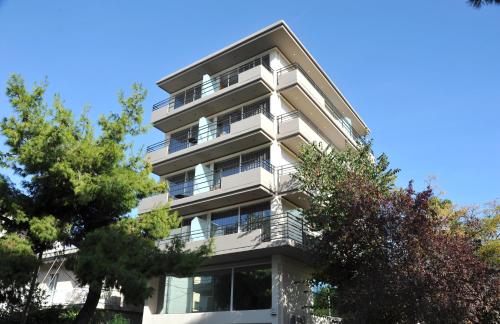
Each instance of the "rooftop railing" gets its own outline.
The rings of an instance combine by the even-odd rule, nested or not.
[[[240,74],[256,66],[262,65],[264,67],[273,74],[272,69],[261,57],[236,67],[235,68],[214,77],[207,81],[195,85],[153,105],[153,111],[160,109],[166,109],[169,111],[179,108],[187,104],[232,85],[238,83],[239,75]]]
[[[177,232],[160,242],[167,243],[175,239],[178,239],[184,242],[197,241],[205,240],[210,238],[228,235],[238,233],[245,233],[256,230],[261,230],[259,237],[261,242],[267,242],[279,240],[290,240],[299,245],[306,245],[310,236],[311,232],[302,217],[296,213],[288,212],[276,214],[272,214],[268,211],[264,212],[259,212],[238,217],[231,217],[232,220],[227,223],[221,225],[213,222],[208,223],[206,228],[191,230],[189,226],[185,227],[183,232]]]
[[[180,182],[176,182],[169,181],[169,196],[175,200],[193,196],[199,193],[216,190],[221,188],[222,178],[232,175],[259,168],[266,170],[271,173],[274,173],[274,166],[267,160],[258,160],[239,164],[233,167],[227,168],[222,171],[208,173]]]
[[[300,66],[296,63],[294,63],[277,70],[277,78],[279,84],[279,76],[284,73],[296,70],[300,71],[303,75],[323,98],[325,101],[326,107],[331,113],[334,117],[349,134],[357,143],[361,145],[365,145],[366,143],[364,136],[360,135],[352,126],[351,124],[347,122],[344,115],[340,112],[319,87]]]
[[[270,120],[274,121],[274,116],[270,113],[268,108],[260,107],[247,112],[243,111],[241,115],[241,119],[234,119],[233,117],[229,117],[210,123],[205,126],[199,128],[195,131],[189,131],[184,134],[176,136],[170,138],[151,145],[147,147],[147,154],[164,148],[168,148],[168,153],[173,153],[212,139],[220,137],[220,136],[231,132],[231,125],[236,122],[246,119],[255,115],[262,114]]]

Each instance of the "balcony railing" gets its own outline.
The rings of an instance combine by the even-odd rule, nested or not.
[[[237,220],[221,225],[212,222],[205,228],[191,231],[188,225],[184,231],[173,234],[161,242],[169,242],[175,239],[179,239],[184,242],[198,241],[216,237],[239,233],[244,233],[256,230],[261,230],[260,237],[260,242],[268,242],[278,240],[292,240],[295,244],[306,245],[311,236],[309,228],[302,217],[296,213],[288,212],[276,214],[271,214],[268,212],[260,212],[247,215],[243,218],[238,216]]]
[[[168,147],[168,153],[173,153],[196,145],[200,142],[205,142],[205,141],[220,137],[220,136],[231,132],[231,125],[236,122],[246,119],[255,115],[261,114],[268,118],[269,120],[274,121],[274,116],[270,113],[268,108],[264,107],[260,107],[247,112],[243,111],[240,119],[235,120],[231,117],[229,117],[210,123],[205,126],[199,128],[195,131],[191,131],[186,133],[181,136],[176,136],[151,145],[147,147],[147,153],[150,153]]]
[[[204,192],[216,190],[221,188],[221,180],[225,177],[258,168],[262,168],[270,173],[274,173],[274,166],[267,160],[259,160],[236,165],[232,168],[225,169],[222,171],[208,173],[177,183],[169,182],[169,196],[173,198],[174,200],[188,197]]]
[[[279,84],[279,76],[284,73],[296,70],[300,71],[303,75],[323,98],[325,102],[326,107],[334,117],[340,124],[357,143],[361,145],[366,145],[366,139],[355,130],[345,119],[345,117],[335,106],[324,93],[302,68],[299,64],[294,63],[277,70],[277,78]]]
[[[287,113],[277,116],[278,133],[280,133],[280,125],[289,121],[300,118],[303,122],[307,124],[310,128],[316,132],[318,136],[322,139],[325,144],[330,144],[330,141],[325,139],[327,138],[319,128],[318,128],[311,122],[309,120],[302,112],[298,111],[293,111],[288,113]]]
[[[241,65],[227,72],[225,72],[207,81],[200,83],[172,96],[153,105],[153,111],[160,109],[166,109],[169,111],[179,108],[187,104],[232,85],[238,83],[239,75],[240,74],[256,66],[262,65],[264,67],[273,74],[271,67],[261,58],[259,58],[247,63]]]

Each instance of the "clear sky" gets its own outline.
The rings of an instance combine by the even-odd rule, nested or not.
[[[413,178],[418,189],[422,189],[428,176],[438,177],[435,184],[447,197],[460,204],[482,203],[500,197],[500,6],[487,6],[480,10],[473,9],[462,0],[315,1],[189,1],[47,0],[0,0],[0,87],[4,89],[6,80],[11,73],[20,73],[30,85],[47,77],[50,83],[50,93],[59,92],[68,106],[78,114],[86,103],[92,105],[91,117],[119,109],[115,101],[118,89],[128,89],[133,82],[140,82],[150,91],[146,103],[146,121],[150,119],[152,104],[168,96],[154,84],[160,78],[280,19],[285,20],[354,106],[373,132],[375,153],[387,153],[393,166],[402,169],[398,184],[403,185]],[[137,143],[150,144],[162,139],[161,133],[153,129]],[[6,98],[3,92],[0,96],[0,116],[10,114]]]

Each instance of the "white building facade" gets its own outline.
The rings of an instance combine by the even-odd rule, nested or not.
[[[148,157],[153,165],[153,172],[169,184],[169,192],[144,199],[139,206],[139,214],[171,201],[171,208],[182,216],[182,225],[160,244],[164,246],[175,235],[186,241],[186,249],[195,248],[213,238],[215,253],[192,277],[178,278],[169,276],[151,279],[154,294],[144,302],[143,323],[241,323],[283,324],[312,322],[307,308],[312,302],[308,286],[304,281],[311,271],[303,248],[310,236],[302,221],[301,210],[308,207],[308,197],[297,190],[292,178],[302,145],[314,142],[341,150],[347,147],[357,147],[368,132],[367,126],[286,24],[280,21],[157,81],[158,86],[170,94],[169,98],[154,105],[152,116],[153,126],[163,132],[165,139],[148,147]]]

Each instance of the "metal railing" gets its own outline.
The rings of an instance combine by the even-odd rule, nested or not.
[[[311,122],[309,120],[302,112],[298,111],[293,111],[288,113],[287,113],[277,116],[277,121],[278,133],[280,133],[280,126],[281,124],[294,119],[299,119],[299,118],[307,124],[310,128],[316,132],[319,137],[321,137],[322,141],[326,144],[330,145],[331,143],[330,142],[320,129],[317,127]]]
[[[153,111],[166,108],[169,111],[176,109],[201,98],[209,94],[216,92],[229,86],[238,83],[239,74],[244,72],[256,66],[262,65],[264,67],[273,74],[272,68],[259,57],[256,59],[236,67],[213,78],[204,82],[202,82],[191,87],[153,105]]]
[[[79,252],[77,247],[64,247],[66,248],[55,249],[47,251],[43,253],[43,259],[48,259],[48,258],[65,256]]]
[[[323,98],[325,101],[326,108],[331,112],[334,117],[356,142],[361,145],[366,145],[366,139],[361,135],[345,120],[345,116],[340,112],[319,87],[309,76],[301,67],[298,63],[294,63],[277,70],[277,80],[279,85],[279,76],[284,73],[296,70],[300,71],[303,75],[311,84],[315,89]]]
[[[187,132],[181,136],[176,136],[151,145],[147,147],[147,154],[164,148],[168,148],[168,153],[173,153],[196,145],[200,142],[205,142],[205,141],[220,137],[220,136],[231,132],[231,125],[236,122],[246,119],[255,115],[261,114],[268,118],[269,120],[274,121],[274,116],[270,113],[268,108],[260,107],[247,112],[243,111],[241,115],[241,119],[233,120],[229,117],[210,123],[205,126],[201,127],[196,131],[191,131]]]
[[[254,214],[245,215],[244,221],[240,215],[236,221],[221,225],[211,222],[206,228],[195,230],[186,230],[188,231],[173,234],[159,243],[167,243],[175,239],[178,239],[184,242],[208,240],[210,238],[238,233],[245,233],[256,230],[260,230],[259,237],[261,242],[267,242],[279,240],[291,240],[300,245],[306,245],[310,236],[311,231],[301,216],[290,212],[286,212],[277,214],[271,214],[268,212],[258,212]]]
[[[204,192],[216,190],[221,188],[222,178],[232,175],[245,172],[257,168],[262,168],[271,173],[274,173],[274,166],[267,160],[259,160],[246,163],[242,163],[231,168],[222,171],[206,173],[206,174],[194,177],[178,183],[169,182],[169,196],[173,198],[174,200],[188,197]]]

